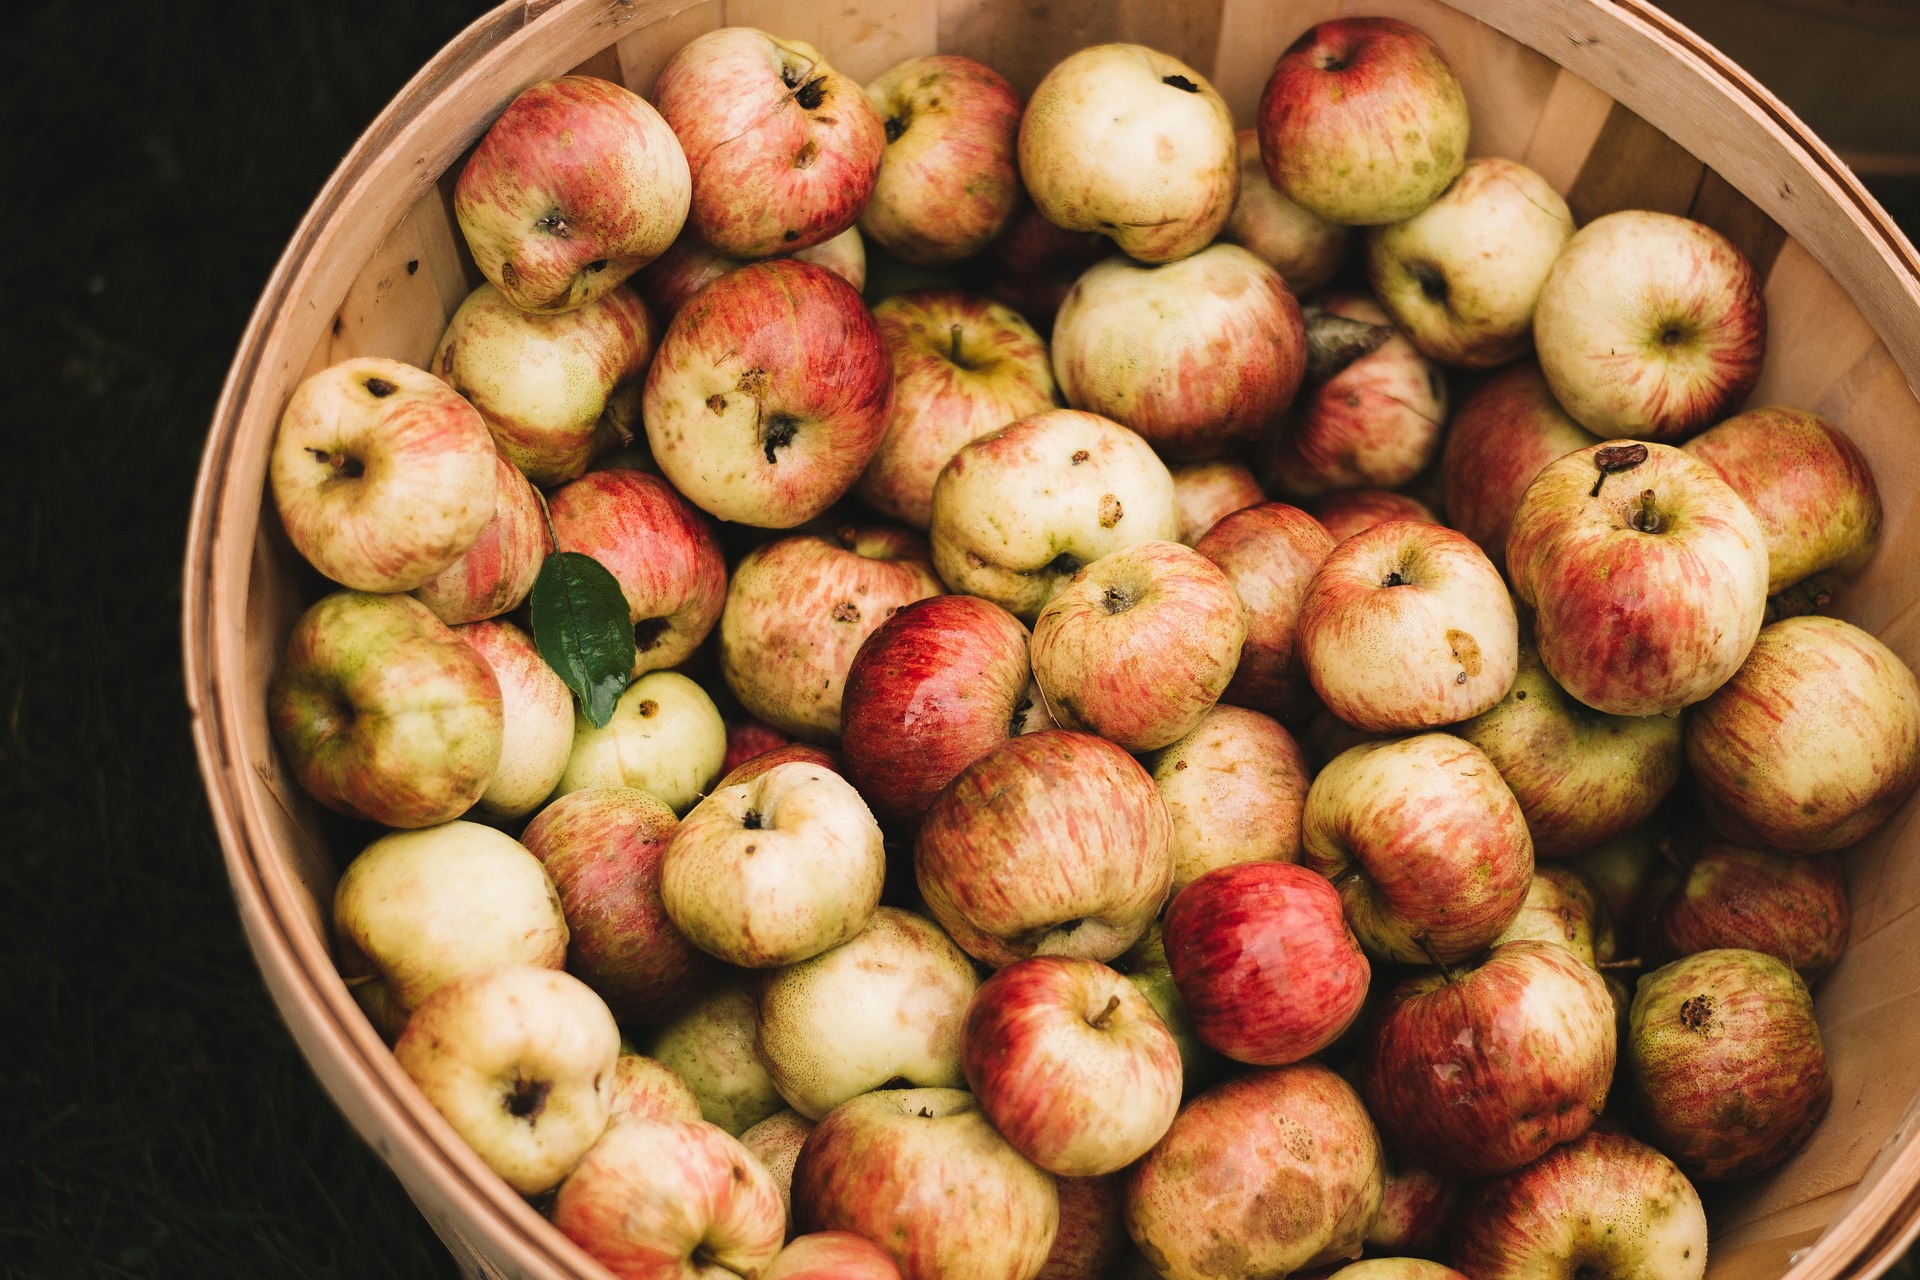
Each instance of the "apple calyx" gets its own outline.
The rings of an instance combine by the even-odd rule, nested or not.
[[[363,477],[365,469],[363,462],[358,458],[343,451],[336,452],[311,447],[308,452],[312,454],[318,463],[331,469],[335,479],[355,480]],[[392,383],[387,383],[383,380],[373,379],[385,386],[392,387]]]
[[[1645,462],[1648,456],[1648,450],[1646,444],[1636,442],[1627,444],[1607,446],[1597,450],[1593,456],[1598,475],[1589,496],[1598,497],[1605,479],[1612,474],[1632,469]]]
[[[1197,94],[1199,90],[1198,86],[1190,79],[1182,75],[1172,74],[1162,78],[1162,83],[1169,86],[1191,94]]]
[[[1311,384],[1320,384],[1330,380],[1355,361],[1381,347],[1393,336],[1393,327],[1341,316],[1320,306],[1305,306],[1302,311],[1307,346],[1306,381]]]
[[[517,1076],[503,1099],[503,1106],[508,1113],[517,1119],[524,1120],[532,1127],[536,1125],[553,1086],[551,1080],[528,1080]]]

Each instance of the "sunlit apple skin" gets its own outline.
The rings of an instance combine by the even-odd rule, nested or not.
[[[1323,289],[1338,273],[1345,260],[1351,235],[1347,227],[1325,220],[1280,194],[1268,177],[1261,155],[1257,130],[1243,128],[1236,137],[1240,175],[1237,199],[1220,238],[1248,249],[1277,270],[1297,297]]]
[[[1023,720],[1033,711],[1027,632],[1017,619],[993,603],[971,596],[936,596],[901,608],[865,640],[848,670],[842,704],[842,741],[849,775],[885,827],[911,831],[941,789],[964,768],[1006,738],[1024,730]]]
[[[872,457],[892,412],[892,369],[880,331],[855,290],[831,271],[811,263],[781,259],[752,264],[720,277],[690,300],[669,325],[647,375],[642,404],[649,447],[663,475],[691,502],[719,518],[767,528],[792,528],[822,513],[853,485]]]
[[[1126,1174],[1120,1173],[1094,1178],[1056,1178],[1056,1187],[1059,1203],[1059,1226],[1052,1249],[1036,1280],[1108,1280],[1123,1257],[1131,1252],[1124,1216]]]
[[[1816,573],[1830,570],[1849,577],[1863,568],[1877,547],[1882,520],[1881,502],[1869,463],[1849,437],[1817,414],[1785,407],[1764,407],[1734,415],[1686,443],[1685,450],[1709,464],[1739,494],[1761,525],[1768,550],[1770,595]]]
[[[813,45],[734,25],[711,31],[684,44],[658,75],[652,98],[682,144],[693,179],[687,223],[711,249],[738,258],[763,258],[820,244],[852,226],[874,189],[885,146],[883,124],[859,84],[828,65]]]
[[[895,295],[875,305],[873,314],[892,360],[895,390],[893,414],[874,456],[854,488],[855,495],[886,515],[922,531],[931,524],[933,487],[942,468],[963,445],[1011,423],[1054,406],[1055,383],[1045,344],[1016,310],[959,290],[929,289]]]
[[[1069,291],[1056,317],[1051,342],[1053,369],[1068,404],[1120,421],[1149,441],[1166,458],[1187,460],[1213,457],[1249,446],[1277,423],[1299,390],[1306,363],[1306,336],[1298,305],[1281,275],[1258,256],[1233,244],[1213,244],[1175,262],[1149,267],[1118,254],[1090,268]]]
[[[1351,489],[1334,491],[1311,503],[1311,512],[1337,543],[1377,525],[1391,521],[1411,521],[1440,524],[1439,516],[1426,504],[1409,495],[1380,489]]]
[[[1813,853],[1849,847],[1880,827],[1920,781],[1920,683],[1900,658],[1871,634],[1839,619],[1805,615],[1776,622],[1762,631],[1738,673],[1687,717],[1686,748],[1708,820],[1726,838],[1792,852]]]
[[[656,1060],[632,1051],[623,1044],[612,1075],[609,1105],[609,1122],[622,1118],[639,1119],[697,1120],[701,1118],[698,1098],[677,1074]]]
[[[1273,719],[1250,709],[1225,705],[1212,707],[1189,734],[1142,759],[1166,803],[1173,825],[1174,893],[1202,874],[1218,867],[1256,861],[1299,862],[1301,814],[1311,775],[1305,756],[1291,734]]]
[[[704,1119],[737,1136],[783,1109],[786,1105],[773,1083],[758,1049],[758,1009],[756,999],[739,981],[728,981],[711,988],[676,1018],[656,1031],[646,1052],[675,1072],[695,1093]]]
[[[1648,963],[1659,964],[1704,950],[1739,948],[1763,952],[1790,964],[1809,986],[1836,961],[1846,945],[1851,917],[1844,879],[1835,855],[1794,856],[1717,842],[1706,845],[1692,862],[1685,879],[1654,907],[1644,938]]]
[[[748,782],[782,764],[797,762],[844,774],[842,757],[836,752],[810,744],[790,742],[758,753],[728,769],[713,790]]]
[[[963,770],[936,798],[921,825],[915,844],[916,881],[934,917],[969,955],[997,968],[1030,955],[1065,955],[1107,961],[1124,952],[1145,930],[1166,900],[1172,880],[1172,823],[1147,771],[1118,746],[1084,733],[1055,729],[1009,738]]]
[[[1444,1241],[1447,1228],[1453,1219],[1459,1198],[1459,1184],[1417,1167],[1405,1165],[1396,1167],[1390,1161],[1381,1207],[1366,1235],[1367,1248],[1381,1256],[1404,1255],[1427,1256],[1437,1251]]]
[[[1669,715],[1710,695],[1737,671],[1759,634],[1766,603],[1767,557],[1763,534],[1749,509],[1711,468],[1679,450],[1652,442],[1643,463],[1603,477],[1600,450],[1619,446],[1595,445],[1550,463],[1528,487],[1513,518],[1505,559],[1516,596],[1534,609],[1538,650],[1548,672],[1572,697],[1597,710],[1625,716]]]
[[[1707,1218],[1697,1193],[1674,1163],[1650,1146],[1618,1132],[1591,1131],[1577,1141],[1555,1148],[1535,1163],[1470,1190],[1455,1229],[1451,1262],[1476,1280],[1527,1280],[1544,1275],[1570,1275],[1577,1266],[1591,1267],[1596,1275],[1643,1277],[1647,1280],[1701,1280],[1705,1273],[1708,1242]]]
[[[574,697],[525,632],[503,620],[489,620],[457,626],[455,633],[484,658],[496,677],[502,700],[502,742],[500,758],[491,781],[474,806],[479,814],[506,822],[529,815],[549,797],[563,772],[573,744]]]
[[[945,264],[974,256],[1003,229],[1013,214],[1020,190],[1016,150],[1022,105],[1019,94],[1003,76],[976,60],[955,54],[912,58],[893,67],[867,86],[866,93],[883,121],[886,143],[876,186],[860,217],[861,230],[899,259],[913,264]]]
[[[892,1258],[878,1246],[858,1235],[848,1232],[827,1231],[808,1234],[793,1239],[760,1275],[760,1280],[900,1280],[900,1273]]]
[[[1233,1060],[1259,1065],[1278,1065],[1300,1061],[1332,1043],[1358,1016],[1372,970],[1344,918],[1340,894],[1321,876],[1292,864],[1261,862],[1219,868],[1198,877],[1169,904],[1165,927],[1166,953],[1177,988],[1201,1040]]]
[[[457,178],[453,208],[479,271],[519,309],[532,312],[560,312],[585,305],[605,295],[668,248],[686,220],[691,190],[687,158],[674,132],[646,100],[616,84],[591,76],[567,76],[537,84],[521,93],[494,122]]]
[[[1353,535],[1335,547],[1312,577],[1300,608],[1298,639],[1307,675],[1324,704],[1345,722],[1364,730],[1395,731],[1453,724],[1496,706],[1514,682],[1518,661],[1518,625],[1506,586],[1483,552],[1464,535],[1440,525],[1414,521],[1389,521]]]
[[[1148,1261],[1168,1280],[1237,1280],[1252,1275],[1283,1275],[1359,1255],[1368,1225],[1380,1208],[1385,1171],[1378,1136],[1358,1096],[1347,1082],[1324,1065],[1306,1063],[1251,1072],[1204,1094],[1183,1109],[1165,1139],[1135,1167],[1128,1187],[1127,1229]]]
[[[576,707],[573,746],[554,798],[592,787],[621,786],[645,790],[680,814],[691,808],[718,777],[725,753],[725,726],[709,695],[698,684],[676,671],[652,671],[633,682],[619,698],[607,726],[596,726]]]
[[[1456,963],[1472,957],[1510,923],[1525,900],[1533,872],[1532,846],[1519,805],[1486,756],[1470,744],[1446,734],[1432,733],[1352,747],[1325,766],[1309,789],[1303,821],[1303,866],[1328,877],[1340,891],[1352,929],[1372,954],[1404,963]]]
[[[1556,403],[1536,362],[1529,360],[1493,376],[1463,403],[1451,417],[1441,455],[1443,499],[1449,522],[1481,546],[1493,563],[1504,571],[1507,541],[1514,514],[1527,487],[1549,462],[1601,441],[1576,423]]]
[[[638,273],[633,282],[663,326],[700,290],[722,275],[746,265],[746,260],[723,255],[706,246],[692,230],[686,230],[665,253]],[[815,246],[785,256],[822,266],[848,282],[857,291],[864,288],[866,277],[866,251],[858,228],[850,226],[838,235]]]
[[[1328,221],[1353,225],[1389,224],[1409,217],[1438,199],[1464,165],[1468,133],[1468,113],[1463,91],[1433,39],[1406,23],[1388,18],[1367,17],[1322,22],[1302,35],[1276,63],[1259,102],[1256,119],[1262,156],[1270,179],[1280,193]]]
[[[1634,995],[1626,1053],[1636,1110],[1654,1142],[1697,1179],[1716,1181],[1747,1177],[1778,1165],[1804,1142],[1827,1111],[1833,1091],[1810,994],[1794,969],[1776,957],[1750,950],[1718,949],[1694,953],[1641,977]]]
[[[1104,44],[1081,49],[1055,65],[1032,93],[1020,123],[1018,150],[1021,177],[1036,206],[1050,221],[1070,230],[1105,232],[1127,255],[1146,263],[1167,263],[1194,253],[1212,241],[1231,213],[1239,182],[1234,125],[1226,104],[1203,76],[1177,59],[1139,44]]]
[[[552,545],[537,492],[523,474],[503,457],[496,458],[497,496],[496,511],[464,554],[434,578],[414,589],[411,593],[451,627],[491,618],[517,608],[526,598]]]
[[[803,1148],[794,1173],[794,1219],[805,1231],[850,1230],[882,1245],[893,1258],[904,1280],[942,1280],[962,1276],[991,1280],[1033,1280],[1045,1263],[1059,1224],[1054,1177],[1036,1168],[995,1133],[971,1096],[955,1089],[909,1089],[872,1092],[842,1105],[820,1122]]]
[[[1237,458],[1220,458],[1175,464],[1169,468],[1175,484],[1175,497],[1179,531],[1177,541],[1191,548],[1216,523],[1227,514],[1265,502],[1265,496],[1246,464]]]
[[[1541,366],[1556,399],[1578,423],[1601,437],[1669,441],[1690,435],[1737,407],[1757,382],[1766,343],[1766,316],[1759,278],[1748,259],[1719,233],[1697,222],[1666,213],[1632,210],[1598,217],[1572,237],[1550,271],[1535,310],[1534,335]]]
[[[1223,516],[1195,545],[1195,550],[1218,565],[1232,583],[1245,608],[1247,631],[1237,668],[1222,700],[1249,707],[1283,720],[1301,719],[1316,704],[1298,646],[1299,613],[1312,577],[1335,546],[1335,540],[1311,515],[1284,503],[1265,503]]]
[[[791,1186],[793,1169],[805,1139],[814,1127],[814,1123],[789,1108],[771,1115],[738,1135],[742,1143],[767,1169],[774,1179],[787,1216],[789,1238],[794,1234],[791,1219]]]
[[[1004,231],[982,253],[980,261],[985,291],[993,298],[1019,311],[1042,336],[1050,334],[1056,312],[1073,284],[1085,270],[1111,254],[1114,244],[1103,235],[1093,231],[1070,231],[1053,223],[1029,202],[1022,202]]]

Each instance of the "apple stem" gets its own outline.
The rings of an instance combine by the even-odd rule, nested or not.
[[[950,326],[950,350],[949,355],[950,361],[956,364],[961,363],[960,354],[960,347],[962,331],[962,327],[959,323],[955,323]]]
[[[1088,1020],[1090,1025],[1097,1030],[1105,1030],[1110,1023],[1112,1017],[1122,1003],[1118,994],[1110,996],[1108,1002],[1101,1012]]]
[[[757,1269],[742,1270],[716,1257],[705,1244],[695,1249],[691,1259],[697,1268],[701,1270],[713,1268],[741,1278],[741,1280],[755,1280],[759,1273]]]
[[[1439,970],[1448,984],[1455,983],[1457,976],[1455,971],[1442,960],[1426,934],[1416,935],[1415,941],[1432,965]]]
[[[1642,957],[1632,957],[1628,958],[1601,962],[1596,965],[1598,971],[1605,973],[1612,972],[1624,972],[1642,967],[1644,963]]]

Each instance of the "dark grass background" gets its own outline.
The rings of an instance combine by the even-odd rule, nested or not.
[[[41,4],[14,16],[0,59],[0,278],[4,283],[0,344],[0,593],[0,1277],[438,1277],[455,1271],[388,1172],[353,1136],[309,1075],[254,972],[232,906],[191,754],[178,662],[179,567],[190,491],[211,406],[241,329],[281,247],[336,160],[407,76],[483,7],[478,0],[295,0],[256,4]],[[1883,188],[1910,228],[1920,224],[1920,184]]]

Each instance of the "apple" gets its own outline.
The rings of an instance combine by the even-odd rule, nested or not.
[[[633,1051],[623,1042],[614,1068],[609,1097],[609,1121],[622,1119],[643,1120],[697,1120],[701,1118],[698,1098],[678,1075],[656,1060]]]
[[[1403,963],[1458,964],[1488,945],[1518,915],[1534,874],[1532,846],[1520,807],[1484,752],[1448,734],[1431,733],[1357,746],[1336,757],[1318,774],[1309,790],[1303,816],[1303,865],[1329,878],[1340,891],[1353,931],[1373,955]]]
[[[850,1232],[827,1231],[808,1234],[792,1240],[760,1275],[760,1280],[900,1280],[900,1273],[891,1256],[872,1242]]]
[[[702,34],[684,45],[659,73],[652,98],[684,148],[694,178],[687,224],[711,249],[740,259],[763,258],[820,244],[852,226],[874,190],[887,140],[881,120],[857,82],[831,67],[813,46],[743,26],[728,26]]]
[[[821,514],[850,488],[871,459],[892,412],[891,362],[878,328],[852,286],[820,265],[783,259],[755,263],[720,277],[689,301],[670,323],[647,374],[642,405],[649,447],[662,473],[686,499],[721,519],[768,528],[792,528]]]
[[[364,357],[341,362],[310,376],[297,387],[280,418],[269,460],[269,483],[281,521],[293,545],[323,575],[353,590],[402,593],[428,584],[460,560],[494,518],[499,494],[497,460],[483,420],[473,407],[431,375],[396,361]]]
[[[1180,463],[1169,466],[1175,487],[1175,500],[1180,543],[1191,547],[1224,516],[1265,501],[1265,496],[1246,464],[1237,458],[1218,458],[1207,460]]]
[[[1168,459],[1211,458],[1252,444],[1277,423],[1299,390],[1306,366],[1306,335],[1299,307],[1281,275],[1262,259],[1237,245],[1218,243],[1164,265],[1144,265],[1118,254],[1089,268],[1068,293],[1056,316],[1051,345],[1054,374],[1069,405],[1108,417],[1136,431]]]
[[[771,1172],[780,1195],[791,1233],[791,1187],[793,1167],[806,1138],[815,1124],[789,1108],[781,1110],[752,1126],[739,1135],[740,1142]]]
[[[1352,225],[1378,225],[1405,220],[1434,202],[1462,170],[1468,138],[1468,111],[1463,91],[1433,39],[1405,22],[1381,16],[1323,21],[1300,36],[1276,62],[1257,107],[1258,138],[1267,173],[1279,193],[1327,221]]]
[[[1803,615],[1764,628],[1737,674],[1686,718],[1686,750],[1709,822],[1727,839],[1801,853],[1823,852],[1853,845],[1881,826],[1920,782],[1920,686],[1902,659],[1872,635],[1840,619]]]
[[[1031,644],[1032,669],[1053,720],[1063,728],[1089,730],[1133,751],[1155,751],[1191,733],[1229,685],[1247,632],[1244,608],[1230,580],[1211,560],[1174,541],[1149,541],[1114,551],[1085,566],[1043,607],[1035,621]]]
[[[1222,568],[1244,605],[1247,630],[1238,665],[1223,699],[1283,719],[1299,719],[1315,704],[1298,645],[1298,615],[1312,577],[1335,546],[1335,541],[1311,515],[1283,503],[1265,503],[1223,516],[1195,545],[1195,550]]]
[[[1359,729],[1382,731],[1428,728],[1463,721],[1497,705],[1515,680],[1518,662],[1518,625],[1506,586],[1487,558],[1469,538],[1444,526],[1418,521],[1387,521],[1348,538],[1333,549],[1310,581],[1299,612],[1298,643],[1312,687],[1333,713]]]
[[[1122,975],[1095,961],[1054,956],[1036,956],[1010,964],[989,978],[974,995],[964,1022],[962,1063],[969,1089],[996,1130],[1017,1150],[1041,1168],[1063,1177],[1088,1178],[1118,1172],[1146,1153],[1165,1134],[1181,1104],[1182,1061],[1174,1039],[1147,998]]]
[[[720,617],[727,581],[725,560],[712,523],[659,477],[633,470],[596,471],[557,489],[547,502],[559,549],[592,556],[616,578],[628,603],[637,649],[632,675],[678,666],[690,657]]]
[[[1546,466],[1528,488],[1512,520],[1506,563],[1517,596],[1535,610],[1538,650],[1548,673],[1575,699],[1596,710],[1622,716],[1669,715],[1708,696],[1737,671],[1759,634],[1766,601],[1767,555],[1763,534],[1749,509],[1711,468],[1674,447],[1636,442],[1583,448]]]
[[[1624,928],[1648,914],[1647,891],[1659,861],[1664,840],[1652,827],[1643,825],[1621,836],[1570,858],[1566,864],[1579,870],[1596,890],[1609,918]]]
[[[678,1017],[657,1031],[646,1052],[674,1072],[696,1093],[703,1119],[736,1136],[781,1110],[785,1105],[766,1068],[758,1046],[758,1009],[756,1000],[739,981],[728,981],[708,990]]]
[[[988,295],[1019,311],[1042,336],[1050,333],[1059,305],[1084,270],[1113,253],[1113,243],[1106,236],[1094,231],[1070,231],[1053,223],[1029,202],[1022,201],[1005,230],[983,252],[977,264]]]
[[[1374,1257],[1342,1267],[1329,1273],[1327,1280],[1403,1280],[1469,1280],[1460,1273],[1439,1263],[1412,1257]]]
[[[329,809],[391,827],[422,829],[456,818],[480,799],[491,783],[502,754],[504,715],[500,683],[485,659],[418,602],[408,597],[339,591],[316,601],[297,621],[268,687],[268,720],[277,743],[303,788]]]
[[[962,1022],[980,981],[967,957],[931,921],[906,911],[881,906],[853,940],[805,962],[768,975],[759,1003],[759,1042],[772,1079],[790,1106],[803,1117],[816,1121],[850,1098],[887,1086],[959,1087],[965,1082],[961,1066]]]
[[[785,1212],[771,1176],[731,1135],[701,1120],[631,1120],[610,1126],[561,1184],[548,1215],[556,1228],[621,1280],[709,1280],[719,1277],[764,1275],[785,1241]]]
[[[1426,357],[1457,367],[1489,369],[1525,356],[1533,345],[1533,311],[1546,277],[1575,228],[1566,200],[1533,169],[1502,157],[1480,157],[1470,160],[1438,199],[1410,217],[1367,232],[1365,265],[1374,292],[1395,323]]]
[[[1625,1053],[1637,1112],[1654,1142],[1696,1178],[1717,1181],[1747,1177],[1774,1167],[1798,1149],[1827,1111],[1833,1090],[1810,994],[1795,969],[1774,956],[1741,948],[1696,952],[1641,977],[1635,992]]]
[[[917,885],[936,920],[970,956],[996,968],[1031,955],[1064,955],[1104,961],[1117,957],[1140,937],[1166,900],[1171,884],[1171,820],[1149,774],[1119,746],[1087,734],[1057,728],[1009,738],[961,771],[936,798],[922,822],[914,846]]]
[[[1171,474],[1144,439],[1115,422],[1077,410],[1047,410],[1020,420],[964,445],[946,464],[935,483],[930,530],[934,567],[950,590],[985,597],[1028,623],[1085,563],[1140,541],[1176,539],[1179,530]]]
[[[1315,500],[1310,511],[1337,543],[1379,524],[1391,521],[1411,521],[1440,524],[1439,516],[1426,504],[1407,494],[1384,490],[1362,488],[1335,491]]]
[[[539,83],[521,92],[492,124],[461,171],[453,193],[454,213],[479,271],[517,308],[531,312],[558,312],[584,306],[604,296],[669,247],[687,218],[691,191],[688,158],[662,115],[635,93],[601,78],[572,75]]]
[[[1657,964],[1702,951],[1741,947],[1771,955],[1792,966],[1809,986],[1837,960],[1847,940],[1851,912],[1838,859],[1832,853],[1796,857],[1714,841],[1701,850],[1678,885],[1654,907],[1644,935],[1648,961]]]
[[[613,1075],[620,1042],[618,1026],[602,1001],[579,980],[549,968],[517,964],[499,964],[466,972],[437,987],[413,1013],[394,1047],[395,1060],[459,1135],[490,1168],[522,1195],[537,1195],[553,1187],[595,1143],[607,1125]]]
[[[1765,348],[1766,318],[1759,277],[1746,257],[1722,235],[1701,223],[1666,213],[1630,209],[1599,217],[1576,233],[1559,256],[1541,289],[1534,316],[1534,337],[1543,373],[1555,397],[1573,419],[1598,436],[1663,442],[1692,434],[1738,407],[1757,381]]]
[[[450,627],[492,618],[515,609],[525,601],[552,546],[539,495],[522,473],[503,457],[496,457],[497,494],[495,512],[468,549],[446,569],[411,592]]]
[[[1020,122],[1018,145],[1020,174],[1036,206],[1051,221],[1068,230],[1105,232],[1124,253],[1144,263],[1165,263],[1193,254],[1214,239],[1231,213],[1239,181],[1235,136],[1230,110],[1203,76],[1175,58],[1139,44],[1102,44],[1081,49],[1056,64],[1033,91]]]
[[[1380,345],[1358,356],[1299,400],[1286,424],[1268,436],[1259,451],[1259,473],[1268,490],[1308,499],[1342,488],[1396,488],[1417,476],[1437,454],[1447,413],[1447,389],[1440,370],[1419,353],[1396,328]],[[1372,298],[1356,294],[1335,294],[1320,302],[1326,314],[1377,326],[1390,326],[1389,317]]]
[[[792,744],[787,736],[756,720],[748,719],[739,721],[730,721],[727,725],[727,750],[723,762],[723,769],[727,774],[761,755]]]
[[[706,246],[692,230],[686,230],[669,249],[637,275],[634,282],[656,316],[664,323],[678,313],[696,292],[715,279],[746,264],[745,260],[721,254]],[[822,243],[786,256],[824,267],[848,282],[857,291],[866,287],[866,251],[859,229],[850,225],[846,230]]]
[[[974,256],[1005,227],[1013,213],[1020,190],[1016,150],[1022,106],[1019,94],[1003,76],[976,60],[955,54],[914,57],[893,67],[867,86],[866,93],[883,121],[886,145],[876,185],[859,219],[862,230],[894,256],[910,264],[947,264]]]
[[[1517,1280],[1547,1274],[1571,1275],[1584,1266],[1595,1275],[1648,1277],[1654,1280],[1703,1280],[1707,1261],[1708,1225],[1698,1194],[1675,1165],[1653,1148],[1622,1133],[1595,1130],[1569,1144],[1555,1148],[1533,1164],[1475,1188],[1456,1224],[1452,1262],[1475,1280]]]
[[[475,811],[485,817],[507,821],[530,815],[552,792],[564,770],[572,745],[574,709],[571,693],[525,632],[505,621],[489,620],[464,624],[453,631],[487,662],[497,681],[502,703],[502,742],[499,761],[490,782],[475,803]]]
[[[1168,908],[1165,927],[1166,956],[1187,1012],[1202,1041],[1239,1062],[1271,1066],[1300,1061],[1333,1043],[1357,1018],[1369,984],[1371,969],[1342,914],[1342,896],[1320,875],[1286,863],[1256,862],[1218,868],[1202,875],[1178,893]]]
[[[1525,940],[1538,941],[1563,948],[1584,964],[1595,968],[1616,958],[1618,945],[1613,926],[1597,889],[1578,868],[1566,863],[1537,864],[1522,910],[1491,944],[1496,949],[1510,942]]]
[[[1148,1261],[1166,1280],[1208,1280],[1220,1276],[1284,1275],[1359,1255],[1367,1229],[1381,1205],[1384,1170],[1379,1138],[1357,1094],[1336,1072],[1314,1062],[1254,1071],[1203,1094],[1180,1112],[1166,1138],[1135,1167],[1127,1191],[1128,1230]]]
[[[1345,260],[1351,235],[1346,227],[1321,218],[1278,192],[1268,177],[1261,155],[1257,130],[1245,129],[1238,131],[1239,190],[1234,206],[1220,238],[1250,250],[1277,270],[1297,297],[1319,292],[1337,276]]]
[[[690,809],[719,775],[726,744],[725,726],[711,699],[699,685],[675,671],[654,671],[640,677],[620,696],[608,725],[597,727],[576,709],[573,746],[554,798],[592,787],[631,787],[646,791],[680,814]]]
[[[1173,891],[1177,893],[1204,872],[1223,866],[1260,861],[1299,862],[1301,814],[1311,775],[1305,756],[1290,733],[1270,717],[1245,708],[1223,705],[1210,709],[1195,728],[1180,739],[1143,759],[1166,805],[1173,827]]]
[[[1183,1086],[1188,1095],[1197,1093],[1221,1075],[1227,1063],[1200,1038],[1176,986],[1166,954],[1161,921],[1154,921],[1128,950],[1111,962],[1145,996],[1172,1035],[1181,1057]]]
[[[1572,420],[1554,399],[1536,361],[1528,360],[1493,376],[1462,403],[1449,422],[1440,463],[1444,504],[1450,523],[1481,546],[1495,566],[1504,569],[1507,543],[1513,517],[1528,486],[1548,463],[1601,441]]]
[[[888,297],[872,310],[891,359],[895,387],[893,416],[853,494],[877,510],[916,529],[925,530],[931,521],[933,485],[946,462],[964,445],[1007,424],[1053,407],[1056,387],[1045,344],[1018,312],[1000,303],[954,289],[923,289]]]
[[[1425,1256],[1438,1250],[1455,1215],[1460,1185],[1418,1167],[1390,1162],[1381,1207],[1366,1235],[1367,1249],[1383,1256],[1411,1254]]]
[[[830,750],[803,743],[789,743],[758,754],[729,770],[714,787],[714,791],[749,782],[779,766],[790,763],[799,763],[844,774],[839,754]]]

